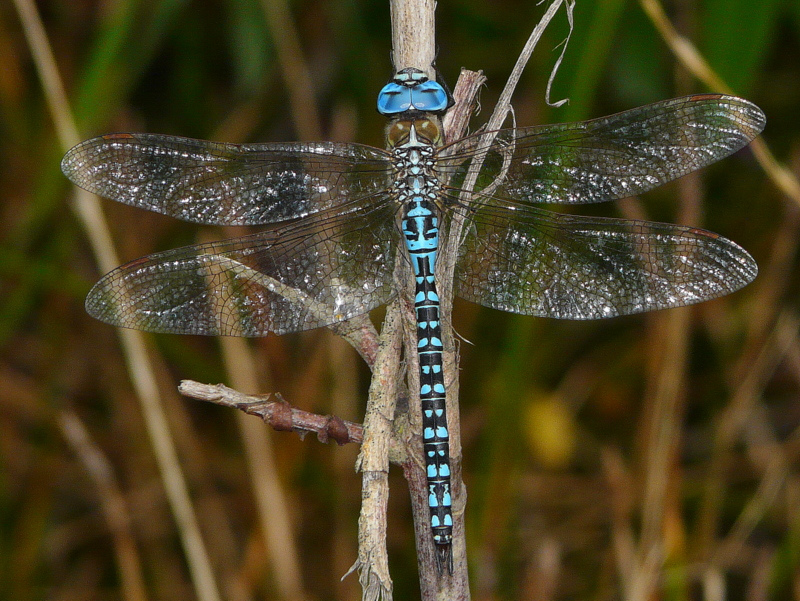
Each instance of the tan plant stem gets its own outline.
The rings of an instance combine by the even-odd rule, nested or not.
[[[120,341],[133,386],[140,403],[169,503],[176,522],[197,596],[202,601],[218,601],[220,597],[208,554],[201,536],[196,516],[168,425],[161,396],[157,386],[152,364],[147,354],[142,334],[132,330],[119,330]],[[40,17],[32,0],[14,0],[23,26],[56,128],[64,152],[80,141],[64,88]],[[73,207],[86,231],[98,264],[103,271],[109,271],[119,263],[111,238],[109,229],[96,198],[91,194],[81,191],[75,195]]]

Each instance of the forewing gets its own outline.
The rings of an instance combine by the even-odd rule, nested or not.
[[[497,309],[521,314],[566,319],[595,319],[692,304],[728,294],[744,286],[755,278],[758,268],[751,256],[735,243],[708,231],[668,224],[559,214],[534,208],[515,211],[486,207],[474,215],[461,248],[455,276],[456,294],[464,299]]]
[[[189,221],[208,224],[237,225],[269,224],[305,216],[379,193],[388,187],[391,168],[388,153],[363,145],[326,142],[235,145],[153,134],[112,134],[85,141],[69,150],[61,162],[62,171],[68,178],[83,189],[120,202]]]
[[[762,131],[766,117],[757,106],[743,99],[721,95],[696,95],[656,103],[595,120],[499,131],[490,146],[476,188],[511,203],[592,203],[628,197],[649,190],[723,158],[744,147]],[[438,169],[454,188],[461,188],[472,156],[487,148],[486,134],[477,134],[444,147],[439,154]]]
[[[387,301],[393,295],[391,278],[395,245],[394,206],[387,199],[368,211],[346,212],[328,211],[279,228],[232,240],[190,246],[151,255],[124,265],[103,277],[89,293],[85,304],[89,314],[112,325],[153,332],[211,335],[262,336],[270,332],[280,334],[314,328],[339,322],[364,313]]]

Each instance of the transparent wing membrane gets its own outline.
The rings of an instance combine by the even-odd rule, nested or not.
[[[496,183],[490,194],[496,199],[521,204],[544,203],[593,203],[628,197],[654,188],[721,159],[744,147],[763,130],[765,119],[763,112],[749,101],[729,96],[701,95],[674,99],[645,106],[591,121],[500,130],[492,142],[487,144],[487,134],[477,134],[454,143],[442,149],[438,169],[453,188],[460,188],[473,156],[486,152],[476,191]]]
[[[566,319],[597,319],[692,304],[734,292],[754,279],[757,273],[756,263],[749,254],[733,242],[708,231],[668,224],[560,214],[535,208],[513,211],[485,206],[473,215],[460,251],[455,277],[455,293],[464,299],[492,308],[520,314]]]
[[[338,213],[324,212],[290,225],[235,239],[185,247],[151,255],[127,264],[109,273],[98,282],[87,297],[86,306],[90,315],[113,325],[154,332],[212,335],[261,336],[271,333],[280,334],[325,326],[360,315],[385,302],[393,295],[391,276],[396,244],[395,205],[384,201],[368,211]]]
[[[236,145],[154,134],[112,134],[88,140],[71,149],[62,161],[62,171],[79,187],[113,200],[192,222],[223,225],[246,225],[269,224],[300,217],[369,197],[391,186],[391,157],[384,151],[366,146],[327,142]]]

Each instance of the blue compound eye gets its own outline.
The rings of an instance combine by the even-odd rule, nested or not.
[[[409,73],[401,72],[396,75],[394,80],[384,86],[379,93],[377,101],[377,109],[379,113],[388,116],[397,115],[408,111],[429,112],[443,112],[452,104],[452,100],[442,85],[430,80],[422,73]]]
[[[432,81],[427,81],[411,87],[411,100],[414,108],[421,111],[434,112],[443,111],[448,108],[449,100],[448,95],[442,86],[436,82]]]
[[[377,105],[378,112],[384,115],[393,115],[405,112],[412,108],[412,91],[409,87],[393,82],[391,82],[382,88],[378,96]]]

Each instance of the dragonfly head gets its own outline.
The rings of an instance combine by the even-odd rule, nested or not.
[[[425,113],[442,114],[455,103],[453,98],[445,86],[429,79],[423,71],[415,68],[407,68],[397,72],[379,93],[377,103],[377,112],[389,117],[414,117]]]
[[[386,137],[389,148],[405,146],[411,147],[424,146],[441,146],[443,142],[442,127],[439,118],[433,115],[424,118],[414,119],[396,119],[391,121],[387,127]]]

